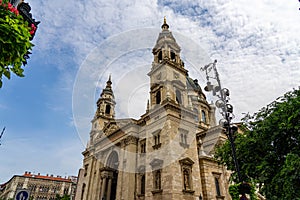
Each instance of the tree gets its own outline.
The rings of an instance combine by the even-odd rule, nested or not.
[[[278,98],[273,102],[251,116],[249,115],[244,118],[242,127],[243,133],[235,135],[235,141],[237,158],[242,176],[243,181],[247,181],[258,184],[260,192],[268,199],[276,200],[283,199],[300,199],[300,166],[300,90],[295,90],[288,92],[283,96]],[[226,141],[223,145],[219,146],[216,150],[215,158],[222,164],[226,164],[229,169],[234,171],[234,165],[231,153],[230,143]],[[233,173],[232,179],[237,181],[236,173]]]
[[[56,200],[70,200],[70,195],[66,194],[65,194],[62,196],[61,196],[58,194],[56,194]]]

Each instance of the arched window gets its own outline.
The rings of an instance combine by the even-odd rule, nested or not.
[[[161,92],[159,89],[156,93],[156,104],[160,104],[161,102]]]
[[[111,106],[110,105],[106,105],[105,113],[108,114],[110,114],[111,108]]]
[[[173,52],[171,52],[171,60],[174,61],[175,61],[176,57],[176,54]]]
[[[179,90],[176,90],[176,101],[178,104],[182,104],[181,93]]]
[[[158,54],[158,61],[161,62],[162,60],[162,52],[161,50]]]
[[[114,169],[118,169],[118,165],[119,163],[118,159],[118,155],[116,151],[113,151],[109,156],[107,160],[107,164],[106,165],[111,168]]]
[[[202,122],[207,123],[207,121],[206,114],[204,110],[201,111],[202,118]]]

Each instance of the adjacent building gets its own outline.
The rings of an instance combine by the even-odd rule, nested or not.
[[[113,91],[113,83],[110,76],[97,102],[97,109],[91,123],[90,141],[83,154],[83,166],[79,173],[77,189],[75,199],[80,200],[197,200],[201,199],[210,200],[216,200],[231,199],[228,193],[229,179],[229,174],[225,167],[217,163],[213,158],[214,147],[227,138],[221,127],[216,125],[215,112],[215,107],[209,104],[197,80],[190,77],[187,68],[181,58],[180,47],[173,36],[165,19],[161,31],[152,51],[153,55],[152,67],[149,62],[150,92],[150,98],[144,114],[138,119],[115,119],[115,97]]]
[[[76,187],[77,177],[71,176],[73,177],[65,177],[49,175],[33,174],[30,172],[26,172],[22,175],[15,175],[7,182],[1,185],[0,192],[0,199],[5,200],[14,199],[16,194],[18,190],[25,190],[29,191],[30,197],[31,200],[55,200],[59,196],[61,197],[65,195],[70,195],[71,199],[74,199]]]

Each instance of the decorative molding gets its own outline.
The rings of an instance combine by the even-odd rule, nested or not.
[[[106,126],[104,130],[103,130],[106,136],[108,136],[112,135],[115,131],[119,129],[119,128],[116,124],[112,124],[110,123],[107,128]]]
[[[153,136],[159,134],[160,133],[162,129],[159,129],[153,132],[152,133]]]
[[[179,143],[181,147],[182,146],[184,148],[189,148],[190,145],[186,143],[181,142]]]
[[[133,144],[137,145],[138,141],[138,138],[134,136],[131,135],[127,137],[124,139],[124,144],[126,145]]]
[[[161,189],[155,189],[157,190],[153,190],[151,191],[153,195],[160,194],[162,194],[163,190]]]
[[[194,163],[194,161],[187,157],[186,158],[179,160],[179,162],[181,165],[185,165],[192,166]]]
[[[152,146],[154,150],[155,149],[159,149],[161,147],[161,143],[157,144],[156,144]]]
[[[141,165],[138,169],[138,173],[144,174],[146,171],[146,167],[143,165]]]
[[[163,160],[159,159],[153,159],[150,163],[151,166],[153,170],[161,169],[163,166]]]
[[[178,79],[179,77],[179,73],[173,72],[173,75],[175,79]]]
[[[158,80],[161,80],[162,74],[160,71],[156,76],[157,81]]]
[[[183,189],[182,191],[183,193],[187,193],[193,195],[195,191],[193,190],[187,190]]]

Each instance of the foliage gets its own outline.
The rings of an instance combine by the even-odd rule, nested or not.
[[[263,108],[252,116],[248,115],[243,120],[244,124],[243,129],[244,133],[236,135],[235,140],[237,159],[240,166],[243,181],[258,183],[260,192],[268,199],[276,200],[283,199],[300,199],[300,185],[300,96],[300,89],[288,92],[283,96],[276,99],[275,101]],[[229,169],[234,171],[234,164],[231,155],[231,149],[228,141],[225,144],[217,148],[215,156],[221,164],[226,164]],[[237,182],[236,173],[231,177]]]
[[[28,24],[18,12],[7,0],[0,0],[0,55],[1,53],[0,62],[0,89],[2,86],[2,75],[9,79],[11,78],[11,71],[18,76],[23,78],[23,70],[22,65],[26,65],[26,59],[33,45],[30,41],[32,28],[28,27]]]
[[[58,194],[56,194],[56,200],[70,200],[70,195],[65,194],[62,196],[61,196]]]
[[[233,200],[239,200],[239,194],[240,196],[239,191],[238,187],[239,185],[239,184],[233,184],[229,186],[229,194],[231,195],[232,199]]]
[[[240,194],[245,193],[243,192],[241,192],[241,186],[242,184],[240,183],[236,183],[238,184],[231,184],[229,187],[229,194],[231,195],[232,199],[233,200],[239,200],[240,198]],[[246,192],[246,193],[250,195],[250,200],[256,200],[258,199],[255,192],[255,187],[252,185],[254,184],[244,183],[243,184],[248,186],[250,190],[248,191],[250,192]]]

